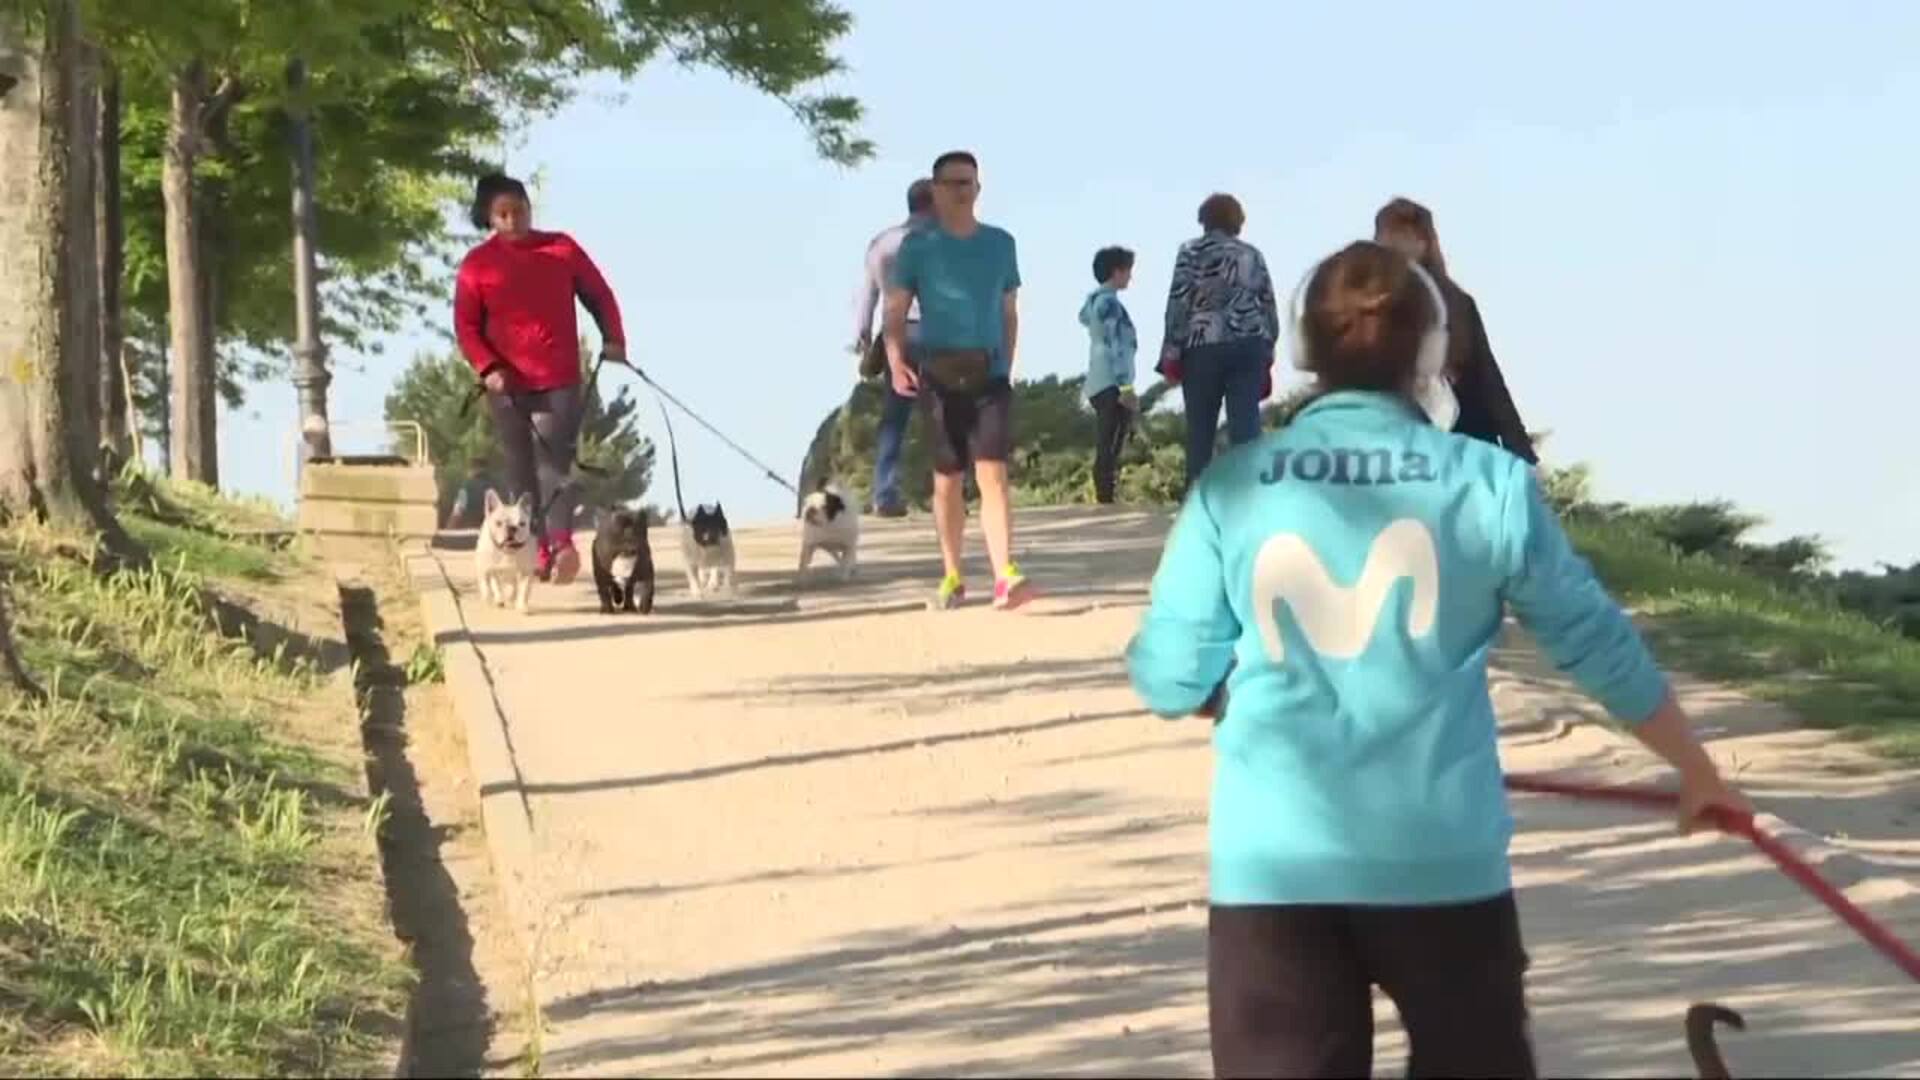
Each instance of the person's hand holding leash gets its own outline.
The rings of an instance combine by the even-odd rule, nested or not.
[[[1683,834],[1705,827],[1713,827],[1709,813],[1716,807],[1742,815],[1751,815],[1754,809],[1745,798],[1726,784],[1713,761],[1691,732],[1689,720],[1671,693],[1645,721],[1631,729],[1635,737],[1675,769],[1680,778],[1678,825]]]
[[[517,373],[504,364],[495,364],[482,377],[482,382],[488,392],[501,395],[518,393],[523,390],[523,385]]]
[[[1754,811],[1752,804],[1742,795],[1728,785],[1714,768],[1703,773],[1683,774],[1679,794],[1679,828],[1684,833],[1691,833],[1700,829],[1717,827],[1710,814],[1716,807],[1743,816],[1751,816]]]
[[[1169,344],[1163,348],[1160,358],[1155,370],[1168,385],[1178,385],[1182,380],[1183,376],[1182,353],[1177,345]]]
[[[917,375],[907,364],[891,355],[893,350],[889,349],[889,364],[892,383],[895,393],[903,397],[916,397],[920,380]]]

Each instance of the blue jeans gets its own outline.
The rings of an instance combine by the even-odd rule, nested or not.
[[[904,446],[907,426],[912,416],[916,398],[899,396],[893,388],[890,377],[883,375],[883,400],[881,416],[876,436],[876,453],[873,484],[873,504],[875,509],[902,504],[899,463]]]
[[[1254,440],[1260,433],[1259,397],[1271,349],[1267,342],[1257,338],[1191,347],[1181,355],[1183,395],[1187,427],[1186,476],[1188,486],[1203,472],[1213,456],[1220,415],[1224,403],[1230,445],[1238,445]]]

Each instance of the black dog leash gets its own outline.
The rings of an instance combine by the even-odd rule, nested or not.
[[[540,431],[534,421],[533,413],[524,406],[520,394],[510,393],[501,395],[510,407],[521,414],[531,435],[552,458],[559,456],[552,445]],[[474,402],[488,392],[483,381],[476,381],[464,399],[460,411],[461,420],[465,421],[470,415]],[[582,460],[577,448],[570,465],[579,471],[604,478],[610,475],[607,469]],[[595,391],[591,378],[586,385],[586,392],[589,396]],[[581,405],[584,420],[586,402],[584,398]],[[593,371],[597,378],[599,365],[597,361]]]
[[[772,468],[753,455],[661,386],[642,369],[628,361],[616,359],[615,364],[630,371],[648,385],[658,398],[671,403],[714,435],[743,458],[760,469],[768,479],[792,493],[799,495],[798,488]],[[671,426],[668,420],[670,448],[673,440]],[[599,364],[595,365],[594,373],[597,378]],[[678,484],[676,453],[676,484]],[[663,419],[666,412],[662,406]],[[602,362],[606,359],[603,353]]]
[[[612,361],[641,379],[659,398],[671,403],[706,429],[743,458],[760,469],[767,478],[797,496],[800,490],[775,470],[756,457],[664,388],[642,369],[629,361],[622,359]],[[609,358],[602,350],[591,369],[585,384],[588,395],[597,392],[597,381],[601,370]],[[476,381],[461,406],[460,414],[463,420],[470,414],[474,402],[487,391],[483,382]],[[533,425],[531,415],[525,413],[516,395],[506,395],[510,406],[527,414],[529,429],[551,455],[553,448]],[[601,476],[609,475],[604,469],[579,461],[576,454],[575,466],[582,471]],[[677,453],[669,419],[667,423],[670,448],[675,460],[675,479],[678,486]],[[667,415],[662,405],[663,419]]]

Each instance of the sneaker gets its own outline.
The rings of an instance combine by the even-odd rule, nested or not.
[[[581,558],[578,551],[574,545],[570,534],[562,534],[554,538],[551,549],[551,576],[554,584],[563,586],[571,584],[577,577],[581,568]]]
[[[900,503],[877,504],[871,512],[876,516],[883,518],[904,518],[909,514],[905,505]]]
[[[552,576],[552,549],[547,539],[543,537],[538,540],[535,579],[542,583],[550,583]]]
[[[963,580],[955,574],[943,579],[938,587],[934,598],[929,605],[932,610],[951,610],[959,607],[965,600],[966,592]]]
[[[993,605],[998,610],[1013,610],[1023,605],[1032,598],[1032,586],[1016,565],[1010,563],[996,582]]]

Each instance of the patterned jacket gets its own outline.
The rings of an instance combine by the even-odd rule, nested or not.
[[[1213,231],[1181,245],[1175,263],[1166,311],[1164,346],[1179,349],[1250,339],[1278,342],[1280,326],[1274,287],[1263,257],[1255,247],[1225,232]]]

